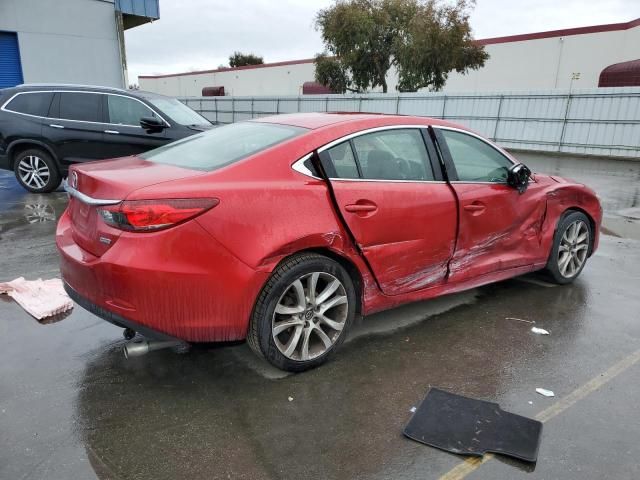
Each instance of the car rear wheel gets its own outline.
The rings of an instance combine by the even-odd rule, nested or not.
[[[19,183],[27,190],[33,193],[48,193],[57,189],[61,182],[61,176],[54,161],[50,155],[44,151],[39,149],[29,149],[18,153],[14,160],[14,172]]]
[[[247,342],[255,352],[263,356],[276,367],[287,371],[300,372],[322,364],[332,355],[343,341],[355,315],[356,295],[353,283],[348,273],[340,264],[329,258],[318,254],[300,254],[287,259],[275,271],[261,292],[253,311]]]
[[[584,213],[574,211],[562,217],[558,224],[550,257],[547,264],[546,271],[554,282],[560,284],[572,283],[579,275],[585,266],[591,248],[592,234],[589,220]]]

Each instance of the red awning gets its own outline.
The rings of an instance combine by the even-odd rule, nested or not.
[[[640,59],[614,64],[607,67],[601,72],[598,87],[613,87],[636,86],[640,86]]]

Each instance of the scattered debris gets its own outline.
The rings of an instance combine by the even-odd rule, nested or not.
[[[288,399],[289,402],[292,402],[294,400],[293,397],[289,396]]]
[[[528,403],[529,405],[533,405],[533,401],[528,401]]]
[[[535,321],[528,320],[512,317],[507,317],[504,319],[509,320],[513,320],[528,323],[535,323]]]
[[[536,388],[536,392],[544,396],[549,397],[554,397],[555,395],[553,391],[542,388]]]
[[[532,327],[531,331],[536,334],[544,335],[548,335],[550,334],[549,331],[546,330],[541,328],[536,327]]]
[[[57,279],[28,281],[21,277],[10,282],[0,283],[0,294],[5,293],[11,297],[30,314],[38,320],[65,312],[73,308],[74,304],[70,297],[66,294],[61,280]]]
[[[412,407],[411,407],[410,411],[411,413],[415,413],[416,411],[416,407],[414,406]]]
[[[497,403],[469,398],[432,388],[420,405],[403,431],[404,435],[416,441],[457,454],[481,456],[487,452],[494,452],[532,462],[536,461],[541,437],[542,422],[501,410]]]

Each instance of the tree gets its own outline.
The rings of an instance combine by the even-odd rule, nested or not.
[[[445,4],[440,0],[336,0],[333,6],[319,11],[316,18],[316,28],[321,31],[326,53],[316,56],[316,80],[338,91],[331,82],[344,83],[346,89],[361,91],[381,86],[383,92],[387,92],[386,76],[392,66],[397,69],[399,78],[398,88],[402,91],[414,91],[420,88],[429,87],[435,90],[442,88],[450,72],[455,70],[464,74],[470,69],[481,68],[488,57],[483,47],[474,42],[469,21],[469,12],[475,4],[475,0],[457,0],[454,5]],[[335,80],[338,72],[345,74],[343,78]]]
[[[236,51],[229,58],[229,63],[230,67],[238,67],[250,65],[258,65],[264,63],[263,58],[252,53],[246,54]]]
[[[323,54],[317,54],[315,60],[315,73],[316,81],[328,87],[335,93],[344,93],[348,90],[355,91],[351,86],[348,72],[346,70],[343,64],[332,57],[329,57]]]

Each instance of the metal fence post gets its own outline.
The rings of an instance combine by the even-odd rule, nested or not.
[[[326,112],[330,111],[328,109],[329,101],[329,97],[327,97],[329,96],[325,97],[325,112]]]
[[[297,101],[297,111],[298,113],[301,112],[301,98],[302,97],[298,96]]]
[[[499,100],[498,109],[497,113],[495,126],[493,136],[493,141],[496,141],[497,137],[497,133],[500,120],[500,118],[504,96],[505,95],[500,95]]]
[[[400,99],[400,95],[398,94],[396,98],[396,115],[399,114]]]
[[[358,111],[360,113],[362,113],[362,96],[359,96]]]
[[[236,98],[232,97],[232,123],[235,123],[235,99]]]
[[[218,122],[218,111],[217,98],[214,98],[214,103],[215,115],[215,119],[216,125]]]
[[[251,100],[251,117],[253,120],[254,116],[254,97],[252,97]]]
[[[447,98],[446,94],[444,95],[443,96],[443,105],[442,110],[441,119],[444,119],[445,118],[446,102]]]
[[[280,98],[277,98],[276,105],[276,115],[280,113]]]
[[[562,127],[560,138],[558,144],[558,152],[561,152],[564,141],[570,108],[571,107],[572,97],[570,90],[567,96],[567,101]]]

